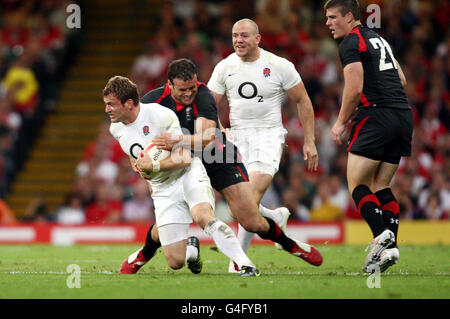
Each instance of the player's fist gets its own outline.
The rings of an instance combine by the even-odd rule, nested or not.
[[[152,160],[148,154],[148,152],[146,152],[142,151],[139,156],[136,162],[136,166],[142,177],[142,173],[143,174],[147,175],[151,173],[153,169]]]
[[[344,124],[338,121],[334,124],[334,125],[331,131],[332,137],[333,140],[339,145],[343,144],[342,143],[341,137],[344,132],[346,127],[345,122]]]

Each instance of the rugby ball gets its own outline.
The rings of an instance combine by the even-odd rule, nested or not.
[[[159,149],[153,144],[151,144],[142,152],[146,152],[152,161],[160,161],[166,158],[170,155],[170,151]],[[157,172],[155,173],[151,173],[146,175],[146,178],[150,179],[154,177],[160,173],[161,172]],[[140,155],[143,156],[143,154]]]
[[[166,158],[170,155],[170,151],[165,150],[161,149],[159,149],[153,144],[151,144],[144,150],[153,161],[160,161]]]

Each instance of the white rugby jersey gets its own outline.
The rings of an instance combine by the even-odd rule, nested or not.
[[[125,124],[120,122],[116,123],[111,123],[110,128],[110,132],[116,140],[118,140],[123,151],[129,156],[137,160],[142,150],[149,146],[154,138],[164,133],[182,134],[179,121],[175,113],[169,109],[156,103],[147,103],[149,104],[140,103],[140,111],[135,121],[129,124]],[[184,174],[185,168],[172,171],[161,172],[150,180],[151,186],[156,186],[162,182],[170,182]]]
[[[231,127],[235,129],[261,127],[282,127],[281,110],[281,106],[286,97],[285,91],[290,89],[302,81],[299,74],[292,63],[286,59],[259,48],[260,52],[260,56],[256,61],[250,62],[244,62],[235,52],[217,64],[207,85],[210,90],[218,94],[226,94],[230,107],[230,121]]]

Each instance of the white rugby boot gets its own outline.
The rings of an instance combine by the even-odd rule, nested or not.
[[[376,264],[380,261],[380,257],[383,252],[388,247],[395,242],[395,236],[393,232],[387,229],[380,234],[380,235],[375,238],[366,250],[369,249],[369,253],[366,257],[365,262],[363,267],[363,271],[367,273],[373,273],[376,269],[377,265]]]

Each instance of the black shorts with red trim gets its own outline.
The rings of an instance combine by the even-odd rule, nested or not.
[[[411,145],[413,129],[413,117],[411,109],[369,107],[371,108],[361,108],[354,119],[350,136],[348,140],[347,151],[375,160],[395,164],[399,163],[402,156],[411,156]]]
[[[248,181],[249,179],[247,171],[243,163],[235,162],[237,163],[231,163],[221,164],[219,169],[211,170],[207,170],[208,175],[210,179],[212,187],[218,191],[220,191],[223,189],[235,184]]]

